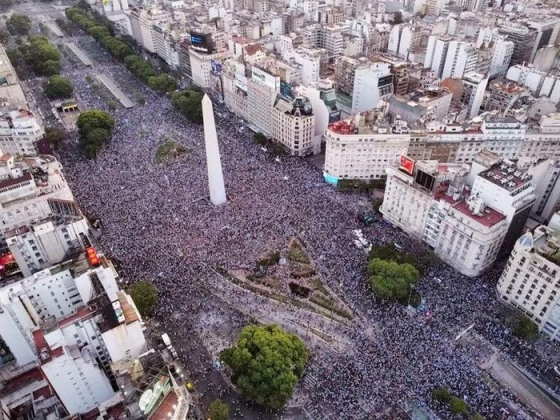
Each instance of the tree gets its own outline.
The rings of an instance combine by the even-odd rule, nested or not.
[[[115,122],[114,118],[104,111],[93,109],[80,114],[77,121],[78,130],[80,137],[80,145],[84,154],[88,158],[95,158],[103,145],[110,140],[111,132],[114,126]]]
[[[449,403],[452,397],[452,396],[448,389],[441,387],[437,387],[439,388],[434,388],[432,391],[432,397],[437,400],[443,403]]]
[[[232,382],[242,391],[244,395],[258,404],[267,408],[278,409],[282,408],[291,396],[294,388],[302,374],[308,358],[308,351],[304,343],[294,334],[284,332],[277,325],[251,326],[243,328],[237,342],[237,346],[224,350],[221,355],[221,359],[233,370]]]
[[[30,36],[27,43],[20,46],[19,49],[24,59],[32,68],[35,73],[42,75],[52,75],[58,73],[60,70],[60,53],[57,48],[49,43],[47,38],[36,36]]]
[[[158,292],[155,286],[148,282],[142,281],[133,284],[130,288],[129,292],[141,316],[144,317],[150,316],[152,313],[158,298]]]
[[[193,122],[198,123],[203,123],[202,106],[201,102],[203,97],[202,93],[191,90],[176,91],[172,94],[171,99],[173,106],[183,115]]]
[[[153,76],[148,79],[148,86],[161,95],[170,92],[174,91],[177,87],[175,79],[168,74],[165,73],[158,76]]]
[[[94,109],[83,112],[79,115],[77,122],[78,129],[81,137],[85,137],[92,130],[96,128],[104,128],[110,132],[113,128],[115,124],[115,121],[113,117],[107,113],[103,111]]]
[[[64,139],[64,131],[58,128],[54,127],[46,127],[45,130],[45,135],[44,137],[47,141],[54,149],[58,149],[62,143]]]
[[[47,97],[52,100],[59,99],[63,99],[70,98],[73,92],[73,87],[71,83],[67,78],[57,75],[52,75],[47,81],[43,83],[43,89]]]
[[[468,404],[461,398],[456,397],[452,397],[449,403],[449,406],[452,412],[456,414],[460,414],[464,415],[468,413]]]
[[[406,302],[411,292],[411,288],[416,282],[419,277],[419,272],[415,267],[409,264],[400,264],[394,261],[384,260],[377,258],[373,258],[368,265],[368,272],[369,276],[368,283],[376,295],[383,299],[390,299],[397,300],[401,302]]]
[[[474,414],[470,417],[470,420],[485,420],[484,416],[480,415],[482,414],[476,413]]]
[[[32,24],[31,20],[28,16],[14,13],[6,22],[6,26],[9,32],[13,35],[27,35],[31,28],[31,24]]]
[[[61,65],[59,61],[49,60],[44,63],[42,70],[43,70],[42,73],[47,76],[51,76],[59,74],[61,70]]]
[[[539,332],[537,324],[533,322],[529,317],[523,316],[519,321],[517,325],[514,330],[514,334],[518,337],[523,339],[529,341],[533,339],[537,336]]]
[[[266,145],[268,140],[266,136],[262,133],[258,132],[259,133],[254,133],[253,138],[254,141],[258,144],[262,146],[264,146]]]
[[[211,403],[209,413],[211,420],[226,420],[229,418],[230,410],[230,406],[219,399],[217,399]]]

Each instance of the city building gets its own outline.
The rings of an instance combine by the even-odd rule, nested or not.
[[[16,161],[9,155],[3,155],[0,160],[5,164],[0,166],[0,234],[3,239],[7,232],[43,219],[56,213],[60,207],[59,203],[73,201],[73,196],[62,173],[62,166],[53,156],[43,156],[22,161]]]
[[[476,48],[473,44],[454,40],[449,42],[446,56],[441,78],[444,79],[449,77],[454,78],[462,78],[465,73],[475,72],[477,64],[478,52]]]
[[[250,126],[254,126],[254,131],[259,131],[266,135],[272,135],[272,121],[271,117],[272,109],[280,89],[280,78],[258,68],[254,65],[251,70],[251,78],[247,78],[248,110],[248,119]]]
[[[27,277],[37,272],[77,255],[91,245],[89,225],[74,202],[60,202],[53,201],[52,206],[55,212],[46,218],[27,225],[20,226],[5,233],[5,240],[11,254],[14,258],[23,276]]]
[[[10,109],[13,107],[0,107],[0,148],[3,153],[10,154],[14,156],[35,156],[37,153],[36,144],[44,135],[44,130],[32,113],[26,109],[22,108],[18,109]]]
[[[401,154],[404,153],[410,141],[410,137],[406,124],[402,120],[392,125],[387,122],[382,111],[374,111],[363,115],[357,115],[352,121],[339,121],[330,125],[325,134],[326,146],[324,176],[328,183],[337,184],[339,180],[350,179],[368,180],[384,178],[385,169],[389,164],[397,162]]]
[[[535,192],[536,199],[531,212],[531,217],[541,223],[548,223],[554,214],[560,210],[560,160],[542,158],[531,165],[527,171],[531,177]]]
[[[508,229],[508,223],[504,215],[486,204],[483,198],[471,192],[467,183],[469,168],[463,165],[440,164],[436,161],[414,161],[402,155],[400,164],[390,166],[386,169],[387,181],[383,203],[380,210],[386,220],[428,244],[440,258],[463,274],[470,276],[477,276],[490,267],[497,257],[498,253]]]
[[[320,137],[316,142],[314,123],[315,119],[310,101],[304,97],[297,97],[294,99],[288,99],[278,95],[272,111],[272,138],[286,147],[291,155],[304,156],[320,153],[321,149]]]
[[[3,45],[0,45],[0,106],[3,107],[9,104],[16,108],[28,108],[27,100],[21,87],[16,73],[7,55]]]
[[[497,295],[502,302],[521,311],[538,325],[539,331],[544,332],[553,340],[560,342],[560,231],[548,226],[541,225],[532,232],[528,232],[522,235],[515,244],[505,268],[497,284]]]
[[[468,73],[463,76],[462,87],[461,102],[467,106],[468,110],[468,117],[471,119],[475,117],[479,114],[488,82],[488,77],[486,77],[482,74],[478,73]]]
[[[433,120],[438,121],[442,121],[449,111],[452,99],[452,95],[446,88],[441,88],[423,89],[419,88],[403,96],[397,95],[392,96],[389,103],[389,112],[394,118],[398,118],[408,122],[410,124],[424,123]]]
[[[159,23],[166,23],[171,21],[171,14],[164,10],[156,7],[152,7],[147,9],[134,7],[125,11],[129,18],[131,27],[132,35],[139,44],[145,49],[151,53],[156,53],[154,42],[154,24]]]
[[[527,89],[519,84],[514,82],[501,79],[496,79],[489,82],[488,87],[490,93],[484,105],[484,111],[498,111],[502,116],[507,116],[509,112],[520,99],[530,95]]]

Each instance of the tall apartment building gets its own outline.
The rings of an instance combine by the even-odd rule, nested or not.
[[[247,80],[248,106],[248,120],[257,130],[262,132],[266,135],[272,135],[272,122],[271,115],[273,106],[280,88],[280,78],[272,75],[254,66],[251,68],[251,78]]]
[[[451,42],[455,42],[452,37],[447,36],[431,35],[428,40],[427,50],[424,62],[424,67],[430,69],[435,72],[437,78],[441,78],[447,61],[447,55]]]
[[[286,147],[291,155],[304,156],[320,153],[321,147],[320,140],[316,143],[314,134],[315,128],[315,118],[310,101],[304,97],[297,97],[294,99],[288,99],[278,95],[272,111],[272,138]]]
[[[385,168],[390,164],[397,162],[400,156],[406,149],[410,141],[410,137],[406,125],[401,121],[394,125],[390,125],[381,117],[374,116],[378,113],[373,112],[368,115],[357,115],[353,121],[341,121],[331,124],[325,133],[326,147],[324,174],[326,181],[333,184],[337,184],[339,180],[348,179],[358,179],[362,180],[381,179],[385,174]]]
[[[514,47],[511,58],[511,65],[527,63],[531,62],[531,54],[536,41],[537,35],[536,31],[520,24],[512,23],[503,23],[498,28],[499,34],[506,36],[508,40],[514,42]]]
[[[302,35],[304,39],[304,47],[312,49],[318,48],[326,50],[329,62],[332,62],[341,55],[344,49],[344,44],[343,27],[339,25],[327,25],[315,24],[303,28]]]
[[[171,17],[170,13],[162,9],[155,7],[147,9],[141,8],[132,8],[127,11],[131,25],[132,35],[142,47],[151,53],[156,53],[156,49],[154,43],[154,24],[159,23],[167,23],[171,21]]]
[[[531,165],[528,169],[528,174],[531,175],[532,181],[535,188],[535,202],[531,211],[531,217],[542,223],[548,223],[552,217],[554,213],[560,210],[560,159],[552,159],[542,158]]]
[[[483,102],[484,96],[488,82],[488,77],[485,77],[483,74],[471,72],[473,73],[466,73],[463,77],[462,86],[463,84],[463,89],[460,101],[468,107],[468,118],[474,118],[479,114],[480,108]]]
[[[434,249],[434,253],[463,274],[470,276],[477,276],[492,265],[497,256],[508,228],[508,223],[505,216],[486,204],[482,198],[470,192],[467,182],[468,167],[461,165],[441,165],[436,161],[421,161],[415,162],[403,156],[400,165],[387,167],[387,181],[383,204],[380,210],[386,219],[406,232],[417,237]]]
[[[318,83],[320,79],[321,51],[319,50],[312,50],[304,48],[298,48],[285,51],[283,54],[284,59],[291,63],[297,63],[301,68],[301,83],[305,85],[310,85]]]
[[[197,85],[206,89],[210,88],[211,83],[212,61],[221,61],[229,55],[228,51],[211,53],[211,54],[197,51],[191,48],[189,50],[190,65],[191,67],[192,81]]]
[[[472,163],[471,175],[477,175],[471,187],[472,194],[481,198],[485,203],[505,216],[509,226],[500,252],[504,255],[510,252],[515,242],[519,237],[523,230],[536,198],[530,174],[524,169],[507,159],[500,160],[497,154],[488,152],[478,154]]]
[[[441,76],[442,79],[449,78],[462,78],[465,73],[475,72],[477,64],[478,52],[473,44],[454,40],[449,42],[448,50],[446,55],[444,67]]]
[[[532,232],[527,232],[518,239],[497,285],[497,295],[500,300],[524,313],[538,325],[540,331],[545,333],[553,340],[560,342],[560,231],[541,225]]]
[[[393,93],[393,76],[389,64],[381,62],[369,63],[360,66],[355,69],[354,84],[352,91],[352,114],[367,111],[375,108],[379,105],[380,101],[388,101]]]
[[[245,68],[244,64],[232,59],[228,59],[223,63],[222,70],[222,77],[224,101],[228,109],[247,121],[249,118],[248,81],[245,75]]]
[[[409,90],[409,63],[403,60],[398,59],[393,56],[386,54],[376,54],[371,57],[372,62],[383,62],[389,64],[391,73],[393,76],[393,94],[403,96],[407,94]]]
[[[25,109],[9,109],[13,107],[0,108],[0,149],[5,153],[17,156],[34,156],[37,154],[36,147],[36,143],[43,137],[44,133],[43,129],[31,112]]]
[[[500,34],[498,28],[480,28],[475,46],[481,51],[491,51],[491,58],[488,71],[489,78],[504,77],[510,65],[515,49],[515,43],[507,38],[509,37]]]

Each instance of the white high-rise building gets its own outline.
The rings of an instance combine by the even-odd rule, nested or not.
[[[431,35],[428,40],[427,50],[424,62],[424,67],[430,69],[435,72],[437,77],[441,79],[446,63],[446,59],[450,43],[454,40],[451,37],[435,35]]]
[[[132,35],[143,48],[152,53],[156,53],[156,49],[154,43],[154,24],[159,23],[171,22],[171,14],[165,10],[153,7],[148,9],[140,8],[133,8],[126,11],[130,20]]]
[[[497,285],[497,294],[501,301],[523,312],[537,324],[540,331],[545,333],[553,340],[560,342],[560,231],[541,225],[532,232],[528,232],[521,236],[517,241],[502,275]]]
[[[483,102],[485,92],[488,82],[488,78],[481,74],[472,72],[470,73],[466,73],[463,77],[463,90],[461,100],[468,108],[468,118],[474,118],[479,114],[480,108]]]
[[[378,62],[363,66],[360,66],[355,69],[352,99],[352,114],[371,110],[377,107],[381,101],[388,101],[393,93],[393,77],[390,64],[382,62]]]
[[[454,40],[449,42],[449,44],[444,67],[441,76],[442,79],[451,78],[461,79],[465,73],[475,72],[477,63],[477,51],[473,44]]]
[[[298,49],[286,50],[283,55],[283,58],[289,62],[294,62],[301,66],[301,84],[306,85],[313,85],[319,82],[320,78],[320,56],[321,54],[319,50],[312,50],[304,48],[296,48]]]
[[[247,81],[248,93],[248,115],[250,124],[254,125],[257,130],[267,135],[272,135],[272,122],[271,115],[273,106],[280,88],[280,78],[253,66],[252,69],[252,77]]]
[[[497,77],[504,77],[506,74],[510,65],[511,59],[513,55],[515,44],[502,36],[495,36],[493,39],[492,57],[488,75],[490,78]]]

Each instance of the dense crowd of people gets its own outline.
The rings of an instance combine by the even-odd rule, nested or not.
[[[227,303],[215,300],[211,292],[217,267],[228,269],[251,268],[259,257],[284,247],[293,235],[301,237],[325,280],[357,313],[349,332],[354,349],[347,352],[317,352],[312,356],[318,383],[306,408],[340,419],[364,418],[367,413],[379,412],[399,401],[418,399],[434,404],[429,393],[435,387],[446,387],[488,418],[517,418],[500,410],[516,398],[502,387],[493,387],[485,379],[466,339],[455,341],[456,334],[474,323],[473,334],[478,334],[537,374],[546,373],[551,367],[531,346],[522,343],[496,321],[499,305],[496,301],[494,287],[498,271],[476,279],[467,278],[438,263],[421,279],[418,290],[425,300],[427,308],[410,316],[401,305],[376,302],[364,282],[367,255],[354,245],[353,229],[362,228],[366,238],[376,245],[399,242],[407,252],[414,253],[420,245],[379,219],[372,227],[361,226],[356,216],[365,196],[355,193],[341,193],[324,182],[321,172],[300,158],[282,157],[278,160],[255,145],[248,134],[239,133],[240,121],[233,115],[216,119],[228,202],[216,208],[209,202],[203,132],[201,127],[190,123],[173,109],[167,97],[158,97],[130,76],[86,37],[76,37],[75,41],[117,79],[123,90],[133,96],[141,95],[147,103],[129,110],[115,109],[116,125],[112,140],[95,160],[84,160],[72,137],[61,153],[67,179],[85,213],[91,218],[99,218],[102,224],[101,249],[119,263],[125,280],[148,279],[158,286],[160,297],[156,318],[171,325],[175,314],[182,312],[184,319],[216,306],[231,312],[235,327],[240,327],[247,319],[242,310],[245,303],[233,293]],[[83,106],[109,110],[106,103],[90,86],[80,65],[65,67],[64,74],[70,76]],[[157,147],[169,139],[187,148],[187,154],[163,163],[155,163]],[[197,357],[197,364],[211,366],[212,361],[178,348],[184,358]],[[184,331],[173,330],[174,335],[196,335],[199,331],[185,320]],[[215,375],[208,368],[208,379],[224,392]],[[443,417],[451,414],[439,407]]]

